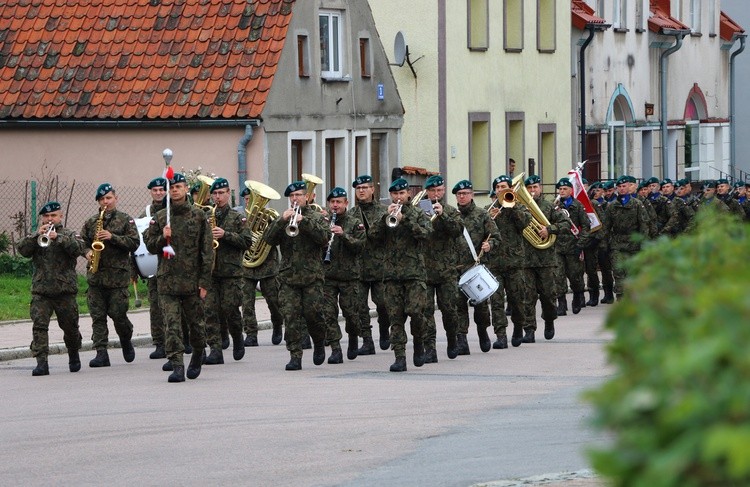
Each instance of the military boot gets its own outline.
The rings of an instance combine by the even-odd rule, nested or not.
[[[245,354],[245,347],[244,342],[242,338],[242,332],[240,331],[239,333],[233,334],[232,338],[233,346],[233,360],[237,361],[241,360]]]
[[[448,334],[447,339],[447,355],[449,359],[454,359],[458,356],[457,343],[457,334]]]
[[[183,330],[183,339],[184,353],[188,354],[192,354],[193,353],[193,349],[190,343],[190,339],[188,330]]]
[[[426,348],[424,354],[424,362],[425,364],[432,363],[438,363],[438,359],[436,351],[434,348]]]
[[[522,339],[522,343],[535,343],[535,331],[531,329],[526,329],[524,335]]]
[[[49,375],[49,369],[47,359],[46,357],[37,357],[37,365],[32,371],[32,376],[44,376]]]
[[[333,348],[330,356],[328,359],[328,364],[342,364],[343,362],[343,356],[341,348]]]
[[[282,331],[282,327],[283,326],[274,324],[273,326],[272,335],[272,343],[273,345],[277,345],[281,343],[283,335]]]
[[[133,362],[135,358],[135,352],[134,348],[130,339],[125,340],[121,340],[121,345],[123,357],[126,362],[129,363]]]
[[[413,346],[414,347],[413,354],[413,362],[416,367],[421,367],[425,363],[424,354],[425,352],[423,343],[421,339],[419,340],[415,339]]]
[[[223,326],[221,326],[221,346],[222,350],[225,350],[229,348],[229,346],[230,342],[228,329]]]
[[[105,349],[101,349],[97,351],[96,357],[89,362],[89,366],[93,368],[104,367],[110,367],[110,362],[107,350]]]
[[[149,356],[150,359],[161,359],[166,358],[165,347],[159,344],[155,346],[155,349]]]
[[[506,316],[511,316],[512,312],[511,305],[508,303],[506,307],[505,312]]]
[[[457,334],[457,355],[470,355],[470,351],[468,342],[466,334],[461,333]]]
[[[519,347],[523,342],[523,330],[522,326],[514,324],[513,335],[512,333],[511,343],[513,347]]]
[[[554,336],[555,334],[554,321],[549,320],[545,322],[544,337],[546,340],[550,340],[555,337]]]
[[[79,354],[78,350],[68,350],[69,360],[69,368],[70,372],[78,372],[81,367],[81,363]]]
[[[244,341],[244,346],[247,347],[257,347],[258,345],[258,341],[257,336],[249,335],[247,335]]]
[[[583,292],[578,293],[574,293],[571,308],[573,314],[578,314],[585,305],[585,298]]]
[[[376,354],[374,343],[372,337],[363,337],[363,342],[361,347],[357,351],[358,356],[368,355],[372,355]]]
[[[490,351],[491,347],[492,347],[492,343],[489,337],[486,327],[479,325],[478,324],[477,329],[481,351],[485,353]]]
[[[325,360],[325,346],[324,341],[314,343],[313,356],[313,361],[314,365],[321,365]]]
[[[200,375],[201,371],[202,365],[206,357],[205,353],[205,349],[198,351],[194,351],[187,369],[187,379],[196,379]]]
[[[168,378],[168,382],[172,383],[181,382],[185,382],[185,369],[184,365],[173,365],[173,371]]]
[[[162,366],[162,371],[170,371],[170,372],[174,370],[172,362],[169,360],[167,360]]]
[[[395,361],[390,367],[390,371],[393,372],[403,372],[407,370],[406,360],[405,357],[396,357]]]
[[[390,341],[389,326],[379,325],[379,330],[380,334],[379,343],[381,350],[388,350],[390,347]]]
[[[492,344],[493,349],[507,349],[508,347],[508,343],[507,336],[504,334],[498,334],[497,336],[497,340]]]
[[[567,303],[566,296],[562,296],[558,297],[557,315],[559,316],[563,316],[567,315]]]
[[[358,335],[354,334],[348,334],[347,360],[353,360],[357,357],[358,353]]]
[[[301,358],[291,356],[290,361],[286,365],[284,370],[291,371],[301,370],[302,367],[301,362]]]
[[[311,349],[312,347],[311,337],[305,331],[305,335],[302,339],[301,348],[304,350]]]
[[[613,289],[610,285],[610,287],[605,286],[604,289],[604,295],[601,301],[602,304],[610,304],[614,303],[614,298]]]
[[[204,363],[207,365],[211,365],[224,364],[223,353],[222,348],[212,348]]]
[[[599,293],[598,288],[597,290],[589,292],[590,297],[589,301],[585,302],[586,306],[594,307],[598,305],[599,301]]]

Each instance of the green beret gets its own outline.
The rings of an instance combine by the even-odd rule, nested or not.
[[[582,178],[581,180],[582,184],[589,184],[588,180],[586,178]]]
[[[690,182],[686,179],[679,179],[673,183],[676,189],[683,186],[686,186]]]
[[[167,183],[165,178],[161,177],[159,177],[152,179],[149,183],[146,189],[151,189],[155,187],[161,187],[166,188]]]
[[[525,186],[527,186],[535,184],[540,184],[541,180],[539,176],[537,175],[531,175],[524,181]]]
[[[717,186],[719,184],[729,184],[729,181],[727,179],[723,178],[722,179],[718,179],[716,182]]]
[[[241,191],[239,196],[244,198],[244,197],[250,194],[250,190],[248,187],[244,187]]]
[[[301,190],[306,190],[307,187],[305,182],[303,181],[295,181],[290,184],[289,184],[285,190],[284,195],[286,197],[287,197],[293,192],[295,192]]]
[[[327,197],[327,201],[331,200],[333,198],[342,198],[340,197],[347,198],[347,194],[346,190],[340,187],[334,187],[329,193]]]
[[[60,210],[61,208],[61,204],[56,201],[48,201],[40,210],[38,215],[42,215]]]
[[[493,191],[497,184],[498,184],[502,182],[506,182],[510,185],[512,185],[512,179],[506,175],[502,175],[497,177],[493,180],[492,185]]]
[[[655,184],[660,184],[660,182],[658,178],[654,177],[649,177],[645,182],[646,185]]]
[[[473,186],[471,181],[467,180],[461,180],[453,187],[452,192],[454,194],[461,190],[468,189],[473,189]]]
[[[746,185],[750,183],[744,183],[740,181],[736,181],[733,185],[733,188],[738,188]]]
[[[562,177],[556,184],[556,189],[558,189],[561,187],[573,187],[573,185],[569,178],[565,177]]]
[[[717,185],[717,182],[713,180],[708,180],[704,182],[703,187],[705,189],[713,188],[715,189]]]
[[[210,192],[212,193],[218,189],[229,188],[229,183],[227,179],[220,177],[214,179],[214,181],[210,188]]]
[[[648,187],[649,184],[647,180],[644,180],[639,183],[637,188],[640,192],[640,190],[645,188]]]
[[[627,182],[632,183],[636,183],[637,181],[637,180],[634,176],[626,175]]]
[[[407,189],[409,185],[405,178],[399,178],[394,181],[393,181],[389,187],[389,192],[396,192],[401,191]]]
[[[191,195],[199,192],[201,187],[201,183],[199,182],[195,182],[190,189],[190,193]],[[179,182],[177,181],[173,181],[173,183],[175,182]],[[183,178],[184,180],[184,175]]]
[[[598,181],[596,181],[590,185],[590,189],[597,189],[602,188],[602,183]]]
[[[442,176],[438,175],[433,175],[429,177],[428,177],[424,185],[424,189],[428,189],[434,187],[442,186],[445,182]]]
[[[355,188],[360,185],[366,184],[368,183],[372,183],[373,179],[370,175],[359,175],[352,183],[352,187]]]
[[[661,186],[663,186],[667,184],[674,184],[673,180],[670,179],[670,178],[666,178],[661,181]]]
[[[96,201],[97,201],[110,192],[114,190],[111,184],[109,183],[104,183],[98,186],[96,193]]]
[[[172,184],[183,183],[187,184],[187,181],[185,177],[182,173],[174,173],[172,178],[170,179],[170,183]],[[200,187],[200,183],[196,183],[191,190],[191,195],[193,192],[197,192]]]
[[[603,181],[601,185],[602,189],[607,190],[613,189],[615,185],[615,182],[611,180],[607,180],[609,181]]]
[[[631,182],[630,179],[630,177],[626,175],[622,175],[616,180],[615,184],[618,186],[622,184],[628,183]]]

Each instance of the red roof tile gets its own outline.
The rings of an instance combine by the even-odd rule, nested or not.
[[[732,41],[734,34],[741,34],[745,33],[745,30],[731,18],[723,12],[721,12],[720,19],[720,36],[723,40],[728,41]]]
[[[660,33],[663,29],[691,31],[689,27],[671,16],[670,11],[670,0],[650,0],[650,9],[652,14],[648,21],[649,30],[656,33]]]
[[[160,0],[5,0],[0,12],[0,118],[166,119],[260,117],[277,67],[291,18],[293,0],[178,0],[172,3]]]

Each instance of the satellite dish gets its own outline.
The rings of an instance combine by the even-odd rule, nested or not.
[[[407,53],[407,47],[403,32],[402,31],[398,31],[395,37],[394,44],[394,64],[402,67],[406,59]]]

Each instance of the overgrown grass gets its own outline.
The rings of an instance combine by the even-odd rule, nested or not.
[[[18,277],[0,273],[0,321],[29,319],[29,306],[31,299],[31,277]],[[85,276],[78,276],[78,294],[77,298],[80,314],[88,314],[88,308],[86,300],[86,291],[88,287]],[[138,280],[138,296],[142,302],[142,307],[149,307],[148,292],[145,282]],[[131,284],[130,288],[130,310],[136,309],[134,291]]]

